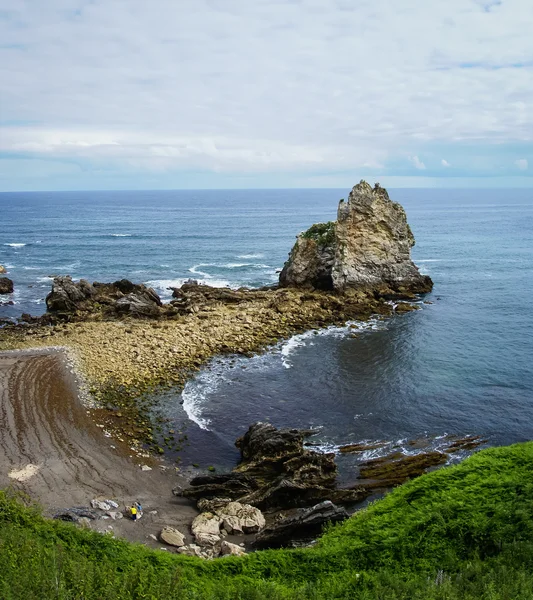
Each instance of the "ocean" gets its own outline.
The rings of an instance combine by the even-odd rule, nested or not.
[[[431,447],[441,448],[449,435],[482,435],[492,446],[533,439],[533,313],[531,309],[533,249],[533,190],[463,190],[389,189],[390,197],[404,206],[417,242],[412,254],[421,271],[433,277],[435,291],[419,302],[420,310],[405,315],[295,336],[257,357],[217,357],[179,392],[165,394],[160,412],[188,434],[189,444],[182,452],[183,460],[225,469],[239,457],[233,442],[253,421],[268,420],[277,426],[318,428],[313,442],[325,450],[363,440],[388,442],[386,448],[367,453],[366,457],[398,448],[413,452],[410,440],[428,439]],[[96,282],[126,278],[152,286],[166,299],[171,298],[169,288],[191,278],[216,286],[259,286],[274,283],[298,233],[314,223],[335,219],[338,200],[347,197],[348,190],[284,190],[0,193],[0,261],[15,284],[15,294],[1,298],[15,304],[0,306],[0,318],[15,318],[24,312],[39,314],[45,311],[44,298],[50,288],[52,275],[66,274]]]

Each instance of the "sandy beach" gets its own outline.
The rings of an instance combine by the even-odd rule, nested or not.
[[[119,536],[155,547],[164,546],[149,536],[157,536],[163,526],[168,525],[179,528],[190,540],[189,523],[199,511],[188,501],[173,496],[171,488],[184,482],[186,478],[158,459],[139,457],[127,445],[109,436],[92,417],[79,399],[76,381],[63,351],[43,349],[0,353],[0,488],[10,488],[24,492],[43,507],[44,514],[50,516],[62,509],[78,506],[88,507],[92,498],[114,498],[122,511],[137,499],[144,507],[144,517],[136,523],[128,519],[92,521],[91,527],[101,531],[109,530]],[[151,466],[152,470],[141,470],[143,464]]]

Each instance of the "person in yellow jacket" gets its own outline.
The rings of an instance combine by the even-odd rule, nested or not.
[[[130,509],[131,516],[132,520],[136,521],[137,519],[137,508],[135,504],[133,504]]]

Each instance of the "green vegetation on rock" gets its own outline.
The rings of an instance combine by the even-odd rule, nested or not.
[[[533,441],[508,447],[482,451],[458,465],[427,474],[402,486],[342,524],[330,528],[312,549],[258,551],[245,557],[230,557],[209,561],[152,550],[66,524],[42,519],[38,510],[0,491],[0,551],[2,558],[0,573],[0,597],[5,600],[33,599],[86,600],[156,599],[271,600],[294,599],[412,599],[459,600],[533,599]]]
[[[326,223],[318,223],[313,225],[306,231],[302,235],[303,238],[313,240],[320,246],[324,247],[333,244],[335,241],[335,222],[330,221]]]

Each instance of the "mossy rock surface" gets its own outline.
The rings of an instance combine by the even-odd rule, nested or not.
[[[318,245],[323,247],[333,245],[335,242],[335,222],[330,221],[326,223],[318,223],[313,225],[306,231],[302,234],[302,238],[314,240]]]

